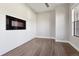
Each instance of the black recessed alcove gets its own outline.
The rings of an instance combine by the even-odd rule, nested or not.
[[[12,16],[6,15],[6,30],[25,30],[26,28],[26,21]]]

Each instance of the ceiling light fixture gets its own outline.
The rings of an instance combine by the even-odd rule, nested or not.
[[[49,4],[47,3],[45,3],[46,7],[49,7]]]

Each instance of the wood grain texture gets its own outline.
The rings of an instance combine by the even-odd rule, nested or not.
[[[34,39],[16,48],[3,55],[4,56],[79,56],[79,52],[74,49],[70,44],[66,43],[59,42],[55,42],[55,40],[54,39],[40,38],[34,38]]]

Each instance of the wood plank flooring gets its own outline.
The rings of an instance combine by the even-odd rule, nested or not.
[[[3,55],[4,56],[79,56],[79,52],[74,49],[70,44],[66,43],[59,42],[55,42],[55,40],[54,39],[40,38],[36,38],[32,40],[14,49]]]

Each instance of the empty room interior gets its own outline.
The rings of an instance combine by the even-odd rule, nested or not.
[[[78,34],[79,30],[79,4],[77,3],[0,3],[0,56],[79,56],[79,32]]]

